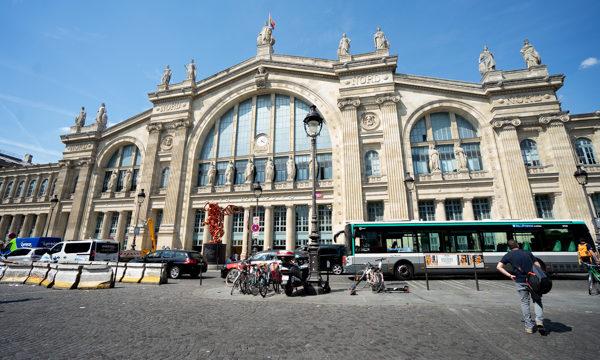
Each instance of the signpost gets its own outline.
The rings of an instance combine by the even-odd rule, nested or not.
[[[258,239],[260,230],[260,217],[258,216],[254,216],[253,219],[253,223],[251,227],[252,232],[252,236],[254,239]]]

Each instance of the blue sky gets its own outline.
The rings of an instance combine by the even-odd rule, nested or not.
[[[524,38],[529,38],[553,74],[566,74],[565,86],[559,92],[565,110],[582,113],[600,110],[600,64],[594,65],[600,58],[600,28],[597,24],[600,13],[600,1],[319,1],[145,1],[45,1],[3,0],[0,4],[0,149],[16,154],[33,153],[35,162],[58,161],[64,148],[58,136],[72,123],[81,105],[88,109],[88,122],[92,120],[101,101],[106,103],[110,123],[119,122],[150,107],[146,94],[154,90],[165,65],[169,64],[173,70],[173,82],[181,81],[185,75],[184,64],[195,58],[200,79],[255,55],[255,39],[270,11],[277,24],[275,31],[277,53],[334,59],[341,32],[346,32],[352,41],[351,52],[358,53],[373,51],[372,34],[380,25],[391,43],[391,52],[399,56],[397,72],[478,82],[477,59],[483,45],[487,44],[495,56],[498,69],[515,69],[525,67],[519,51]]]

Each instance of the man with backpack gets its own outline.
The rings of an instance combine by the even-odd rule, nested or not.
[[[583,263],[592,264],[592,260],[594,260],[594,262],[598,262],[597,254],[594,252],[593,248],[585,239],[581,238],[577,248],[579,264],[581,265]]]
[[[541,268],[540,264],[534,257],[532,253],[528,251],[521,250],[516,241],[511,239],[507,243],[510,250],[500,261],[497,265],[497,270],[515,282],[517,292],[520,298],[523,320],[525,323],[525,332],[530,334],[533,333],[536,327],[540,334],[545,335],[545,331],[543,323],[543,307],[541,299],[541,294],[530,294],[530,288],[527,282],[528,274],[534,270],[534,266]],[[530,296],[534,302],[535,319],[535,323],[532,321],[530,307]],[[505,268],[505,264],[511,264],[513,270],[513,274],[509,273]]]

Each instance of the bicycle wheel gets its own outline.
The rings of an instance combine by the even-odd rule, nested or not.
[[[260,294],[263,298],[267,296],[266,295],[268,291],[268,284],[267,280],[263,277],[262,276],[259,280],[259,292]]]
[[[240,278],[239,275],[233,283],[231,288],[230,295],[233,295],[234,292],[237,288],[239,291],[240,287]]]
[[[233,284],[240,273],[239,270],[235,269],[233,269],[229,271],[225,279],[225,282],[227,286],[229,286],[233,285]]]

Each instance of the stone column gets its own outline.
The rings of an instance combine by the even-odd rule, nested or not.
[[[286,208],[286,250],[291,251],[295,250],[296,244],[296,234],[295,213],[295,209],[294,205],[287,205]]]
[[[222,241],[226,246],[226,255],[227,259],[231,254],[233,237],[233,215],[226,215],[225,214],[223,223],[224,229],[224,233]]]
[[[264,227],[263,231],[264,233],[264,239],[263,250],[272,249],[273,247],[273,205],[264,205],[265,212]]]
[[[109,234],[111,218],[112,216],[112,212],[108,211],[103,213],[102,227],[101,228],[99,236],[100,239],[107,239]]]
[[[541,116],[539,120],[542,125],[546,125],[546,129],[545,133],[548,138],[547,143],[551,144],[552,153],[554,160],[554,166],[556,167],[559,177],[559,184],[566,207],[570,218],[575,219],[581,219],[585,220],[591,233],[594,234],[594,228],[592,216],[590,212],[588,194],[584,192],[582,187],[577,181],[573,175],[576,169],[578,162],[575,157],[570,138],[564,123],[569,121],[570,117],[566,114],[556,114],[548,116]]]
[[[120,211],[119,214],[117,225],[117,234],[116,232],[115,240],[122,244],[124,239],[125,232],[128,225],[127,223],[126,225],[127,215],[127,211]]]
[[[6,177],[1,180],[3,180],[1,184],[0,182],[0,204],[4,198],[4,193],[7,185],[9,181],[9,179],[10,178]]]
[[[17,234],[17,231],[20,230],[19,225],[22,224],[23,215],[17,214],[18,215],[14,215],[11,222],[8,233],[13,233]]]
[[[19,233],[18,236],[19,237],[23,238],[28,237],[29,230],[32,225],[33,219],[33,214],[28,214],[24,216],[24,220]]]
[[[60,170],[57,177],[56,185],[54,190],[54,194],[50,194],[49,198],[50,200],[55,193],[59,201],[52,211],[48,206],[48,221],[49,225],[48,232],[48,237],[61,237],[62,234],[61,223],[62,202],[65,198],[65,194],[67,193],[68,177],[70,175],[73,165],[73,161],[69,160],[59,161]],[[52,184],[50,182],[49,187],[49,191]]]
[[[409,219],[408,197],[406,188],[403,181],[405,175],[404,166],[404,162],[397,159],[403,159],[402,141],[400,127],[400,120],[398,117],[396,103],[400,102],[400,96],[393,94],[378,97],[375,101],[380,105],[382,115],[381,124],[383,131],[383,141],[385,145],[385,158],[387,177],[388,195],[388,199],[386,211],[388,219],[392,220],[405,219]]]
[[[47,220],[47,215],[46,213],[42,213],[38,215],[34,226],[33,237],[42,237],[44,234],[45,227]]]
[[[138,183],[136,189],[138,191],[144,190],[146,194],[146,199],[139,207],[139,219],[147,219],[150,209],[150,201],[153,185],[154,174],[158,171],[156,157],[159,145],[160,135],[162,128],[162,124],[158,123],[151,123],[147,126],[148,136],[148,140],[145,151],[143,155],[141,170],[138,176]],[[148,238],[145,231],[136,237],[136,248],[141,249],[148,248]],[[132,222],[136,220],[137,204],[134,198],[134,208],[132,216]],[[133,235],[131,232],[128,236],[128,247],[132,244]],[[171,167],[171,174],[174,172]],[[131,231],[134,231],[132,226]]]
[[[361,221],[364,219],[362,181],[362,177],[357,175],[357,167],[362,163],[361,161],[357,112],[357,108],[360,104],[360,99],[349,99],[347,98],[338,100],[338,106],[342,114],[342,124],[341,128],[342,132],[342,149],[340,149],[342,156],[341,170],[343,175],[343,196],[345,199],[345,205],[344,209],[346,222],[354,220]]]
[[[507,193],[509,209],[511,218],[516,219],[531,219],[537,217],[536,211],[533,200],[532,193],[528,179],[527,170],[522,159],[521,151],[516,129],[522,122],[518,119],[514,119],[510,121],[506,120],[496,120],[491,124],[497,129],[500,163],[504,177],[510,180],[505,182]]]
[[[8,233],[9,227],[11,224],[13,216],[9,215],[3,215],[0,219],[0,239],[3,240],[5,239]]]
[[[174,248],[181,248],[183,243],[179,230],[181,222],[182,208],[185,178],[184,160],[186,153],[186,146],[187,132],[192,123],[187,119],[180,119],[170,122],[166,127],[173,130],[173,146],[171,150],[171,160],[170,165],[171,173],[165,196],[165,206],[163,210],[163,218],[159,235],[159,246],[165,245]]]
[[[202,243],[203,245],[209,243],[211,239],[210,230],[209,231],[209,226],[210,225],[206,224],[204,225],[203,226],[203,234]],[[208,211],[206,211],[205,210],[204,215],[203,223],[206,223],[208,219]],[[204,246],[203,248],[203,253],[204,251]]]
[[[72,205],[72,209],[69,214],[65,236],[65,240],[73,240],[77,238],[80,230],[84,211],[86,205],[86,201],[88,197],[88,190],[90,182],[92,170],[94,163],[93,159],[88,159],[79,162],[80,168],[76,170],[78,174],[76,189],[73,198]]]
[[[445,199],[435,199],[435,221],[446,221],[445,204]]]
[[[243,235],[242,246],[241,259],[245,259],[249,256],[250,252],[250,248],[251,244],[250,239],[251,232],[250,231],[250,226],[252,221],[250,207],[244,207],[244,218]]]
[[[474,220],[474,214],[472,200],[473,202],[473,198],[463,198],[463,219],[466,220]]]

